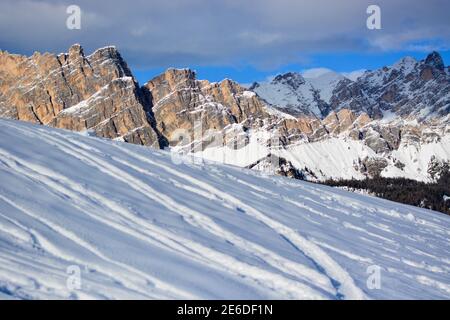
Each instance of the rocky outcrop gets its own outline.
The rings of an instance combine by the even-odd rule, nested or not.
[[[31,57],[10,54],[6,52],[0,52],[0,116],[20,120],[33,122],[76,131],[90,130],[99,136],[109,138],[119,138],[130,142],[155,146],[159,146],[158,137],[155,130],[151,127],[146,108],[142,101],[142,93],[129,68],[118,52],[114,47],[103,48],[86,57],[80,45],[75,45],[70,48],[68,53],[59,55],[34,53]]]
[[[197,79],[194,71],[187,69],[171,69],[149,81],[144,87],[149,93],[152,103],[152,110],[158,131],[169,141],[171,146],[182,146],[187,135],[188,152],[200,152],[210,147],[228,146],[232,150],[240,149],[247,146],[254,132],[265,132],[264,138],[258,138],[260,145],[271,149],[271,138],[276,134],[282,148],[299,143],[311,143],[323,141],[333,137],[358,141],[372,150],[378,156],[365,159],[358,171],[368,176],[378,175],[388,163],[379,159],[390,157],[392,152],[398,149],[401,143],[405,145],[416,145],[419,149],[421,144],[439,140],[445,133],[441,123],[434,126],[431,122],[414,123],[404,120],[400,117],[389,121],[378,121],[362,111],[357,112],[349,109],[341,109],[332,112],[322,120],[314,116],[293,117],[282,112],[274,112],[274,108],[268,105],[255,93],[247,90],[230,79],[217,83]],[[284,175],[287,171],[291,177],[296,167],[287,159],[287,164],[280,163],[276,173]],[[267,159],[260,159],[251,166],[255,169],[266,168]],[[298,79],[291,75],[287,77],[279,77],[277,81],[293,81]],[[180,140],[180,129],[185,136]],[[293,168],[286,171],[281,166]]]
[[[388,167],[388,162],[386,159],[380,158],[374,158],[366,157],[362,159],[358,159],[358,162],[354,164],[356,169],[366,176],[372,178],[380,176],[380,175],[384,168]]]
[[[329,133],[336,134],[347,131],[351,129],[358,129],[364,126],[372,120],[364,113],[359,116],[355,113],[348,109],[342,109],[337,112],[332,112],[321,122],[327,129]]]
[[[292,163],[284,158],[277,156],[273,154],[270,154],[265,157],[250,165],[247,168],[261,171],[276,174],[282,176],[302,180],[306,180],[307,175],[300,170],[296,168]]]
[[[446,117],[450,111],[450,73],[446,69],[441,56],[437,52],[433,52],[421,61],[417,61],[413,58],[407,56],[391,66],[372,71],[367,71],[355,81],[345,79],[338,83],[330,100],[331,109],[336,110],[346,108],[358,113],[363,112],[376,119],[392,115],[405,119],[427,120]]]
[[[450,161],[446,161],[441,159],[439,159],[434,155],[433,155],[430,160],[427,171],[430,176],[432,180],[436,181],[445,173],[449,172],[450,168]]]
[[[217,83],[211,83],[205,80],[197,80],[194,71],[187,69],[170,69],[148,82],[143,86],[151,95],[152,108],[158,131],[168,139],[171,145],[178,144],[177,133],[180,129],[185,131],[190,138],[195,139],[194,134],[197,128],[197,134],[201,136],[206,135],[206,131],[220,131],[233,124],[242,124],[244,128],[262,126],[263,121],[272,117],[265,110],[263,103],[253,92],[247,91],[237,83],[227,79]]]
[[[267,103],[281,111],[296,117],[307,116],[322,118],[327,116],[331,110],[329,100],[334,86],[338,84],[340,80],[346,79],[341,75],[330,70],[310,78],[304,78],[299,72],[289,72],[275,76],[271,81],[265,82],[255,82],[250,86],[249,90],[256,92]]]
[[[411,57],[406,57],[391,66],[386,66],[377,70],[365,72],[355,80],[351,80],[337,73],[330,70],[324,72],[311,78],[305,78],[300,73],[288,72],[277,76],[269,82],[254,83],[249,89],[257,93],[273,107],[296,117],[313,116],[323,119],[342,109],[347,109],[357,114],[365,113],[374,119],[378,119],[395,116],[404,119],[430,120],[447,116],[450,110],[450,75],[449,68],[445,66],[442,57],[436,52],[432,52],[423,61],[417,61]]]

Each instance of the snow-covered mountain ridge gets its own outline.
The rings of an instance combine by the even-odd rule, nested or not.
[[[450,247],[450,217],[422,209],[328,187],[229,166],[208,163],[198,164],[192,163],[174,164],[170,153],[17,121],[0,119],[0,298],[40,298],[261,298],[304,299],[415,298],[448,299],[450,295],[450,262],[448,258]],[[81,288],[75,290],[68,285],[68,267],[81,269]],[[379,289],[367,284],[374,270],[379,270]]]
[[[278,75],[269,82],[254,82],[248,89],[254,91],[268,103],[274,107],[292,115],[299,116],[314,116],[322,118],[328,115],[331,110],[329,104],[334,89],[340,81],[346,79],[343,75],[330,70],[314,74],[310,74],[308,78],[297,72],[290,72]]]
[[[290,72],[278,75],[268,82],[256,82],[248,89],[255,92],[274,107],[293,115],[298,116],[304,115],[325,118],[330,112],[345,109],[358,113],[364,112],[374,119],[384,118],[386,113],[393,113],[396,117],[422,120],[426,119],[446,117],[450,111],[450,68],[446,67],[442,58],[438,52],[432,52],[425,59],[418,61],[411,57],[404,57],[392,65],[375,70],[368,70],[361,74],[355,79],[350,79],[339,73],[322,68],[315,72],[302,74],[297,72]]]
[[[382,118],[389,113],[401,118],[422,120],[435,118],[440,119],[448,117],[450,110],[450,69],[444,65],[442,57],[436,52],[432,52],[425,59],[418,61],[411,57],[406,57],[391,66],[387,66],[373,71],[367,71],[354,82],[344,81],[336,86],[330,102],[332,108],[348,108],[356,112],[365,112],[374,118]]]
[[[80,45],[73,45],[66,54],[36,53],[29,57],[0,52],[0,117],[22,120],[77,131],[88,130],[97,136],[181,152],[193,153],[211,160],[262,170],[268,168],[267,159],[273,155],[279,157],[280,165],[274,173],[318,181],[333,178],[361,179],[374,176],[403,177],[430,182],[439,175],[439,168],[446,168],[450,162],[449,73],[438,53],[433,53],[421,62],[407,57],[392,66],[373,71],[366,71],[354,81],[329,70],[321,69],[300,74],[292,72],[277,76],[269,83],[257,83],[248,89],[229,79],[218,82],[197,79],[195,71],[188,69],[169,69],[140,86],[118,51],[113,47],[102,48],[87,56]]]

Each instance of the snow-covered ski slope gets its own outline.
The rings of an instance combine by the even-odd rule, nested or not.
[[[175,164],[168,153],[147,148],[14,121],[0,119],[0,298],[92,298],[96,299],[125,298],[259,298],[306,299],[415,298],[450,299],[450,217],[442,214],[328,187],[280,177],[270,177],[258,172],[217,164]],[[82,286],[78,289],[71,284],[72,271],[79,266]],[[374,276],[380,267],[379,289],[367,285],[368,276]]]

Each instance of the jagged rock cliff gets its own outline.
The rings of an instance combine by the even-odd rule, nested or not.
[[[364,112],[374,119],[397,117],[409,119],[429,120],[435,118],[445,118],[449,121],[448,115],[450,111],[450,68],[446,67],[442,58],[437,52],[432,52],[425,59],[418,61],[411,57],[405,57],[391,66],[386,66],[377,70],[364,72],[355,80],[351,80],[331,70],[326,70],[311,78],[307,78],[296,72],[289,72],[278,75],[269,82],[254,83],[249,89],[255,92],[275,108],[297,117],[302,116],[314,116],[322,119],[327,117],[331,112],[336,112],[342,109],[348,109],[358,114]]]
[[[187,69],[168,69],[166,72],[147,82],[144,86],[151,94],[152,109],[158,130],[166,137],[172,145],[177,144],[176,131],[180,129],[186,130],[190,138],[194,139],[194,126],[197,124],[200,135],[209,130],[215,130],[220,131],[233,124],[241,124],[247,127],[258,126],[262,120],[271,117],[266,111],[262,102],[254,93],[247,91],[237,83],[227,79],[217,83],[211,83],[206,80],[197,80],[194,71]]]
[[[100,49],[86,57],[80,45],[73,45],[67,54],[54,55],[47,53],[35,53],[30,57],[0,52],[0,116],[43,124],[77,131],[86,130],[91,130],[98,136],[109,138],[121,138],[126,141],[148,145],[159,146],[157,134],[150,124],[142,101],[144,97],[128,66],[114,47],[108,47]]]
[[[249,90],[254,91],[268,103],[274,107],[282,111],[295,116],[314,116],[322,118],[328,115],[331,110],[329,102],[333,90],[337,83],[346,78],[338,73],[327,70],[316,75],[306,78],[297,72],[289,72],[275,76],[270,82],[255,82],[250,86]]]
[[[407,119],[417,119],[422,120],[447,117],[450,112],[450,76],[449,69],[444,67],[444,63],[438,52],[432,52],[425,60],[417,61],[411,57],[405,57],[393,65],[373,71],[367,71],[355,81],[345,79],[338,83],[330,100],[330,107],[335,110],[345,108],[358,112],[365,112],[374,118],[400,117]]]

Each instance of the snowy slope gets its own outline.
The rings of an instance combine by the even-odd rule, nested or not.
[[[0,298],[274,298],[341,299],[376,298],[450,298],[450,217],[438,213],[327,187],[218,164],[175,164],[166,152],[19,122],[0,120]],[[81,267],[81,290],[72,290],[66,284],[68,267],[74,265]],[[380,266],[381,288],[371,290],[366,286],[368,266]]]
[[[287,147],[276,154],[287,159],[297,168],[307,168],[315,173],[319,180],[325,180],[330,177],[334,179],[364,179],[365,177],[358,169],[356,165],[362,159],[366,157],[385,160],[387,165],[379,174],[383,177],[400,177],[427,182],[431,182],[432,180],[428,171],[428,167],[433,156],[442,161],[450,161],[450,135],[447,134],[440,139],[440,141],[420,144],[401,144],[398,149],[393,151],[390,155],[380,155],[375,153],[370,147],[359,141],[343,137],[335,137],[321,141],[309,143],[301,143]],[[404,168],[400,169],[396,166],[397,160],[404,164]]]
[[[314,70],[311,70],[303,75],[305,79],[311,86],[313,88],[319,92],[321,99],[328,103],[329,103],[334,89],[339,81],[340,81],[346,78],[342,75],[329,69],[320,68],[321,72],[311,72]]]
[[[358,164],[364,158],[377,159],[382,159],[386,161],[386,167],[379,173],[383,177],[400,177],[427,182],[433,181],[427,169],[433,156],[440,161],[450,161],[450,135],[446,134],[439,141],[417,144],[403,143],[389,154],[378,154],[362,141],[353,139],[342,135],[314,142],[301,141],[282,148],[272,148],[261,142],[270,139],[270,133],[263,131],[255,131],[249,130],[249,136],[248,143],[243,147],[235,149],[231,148],[227,145],[210,147],[195,153],[196,156],[207,160],[230,164],[241,167],[247,167],[270,154],[274,154],[291,162],[295,168],[302,170],[306,169],[314,173],[316,181],[323,181],[330,178],[337,179],[363,179],[367,177],[358,169]],[[400,170],[396,165],[398,160],[405,166]],[[177,147],[172,150],[178,151]]]

